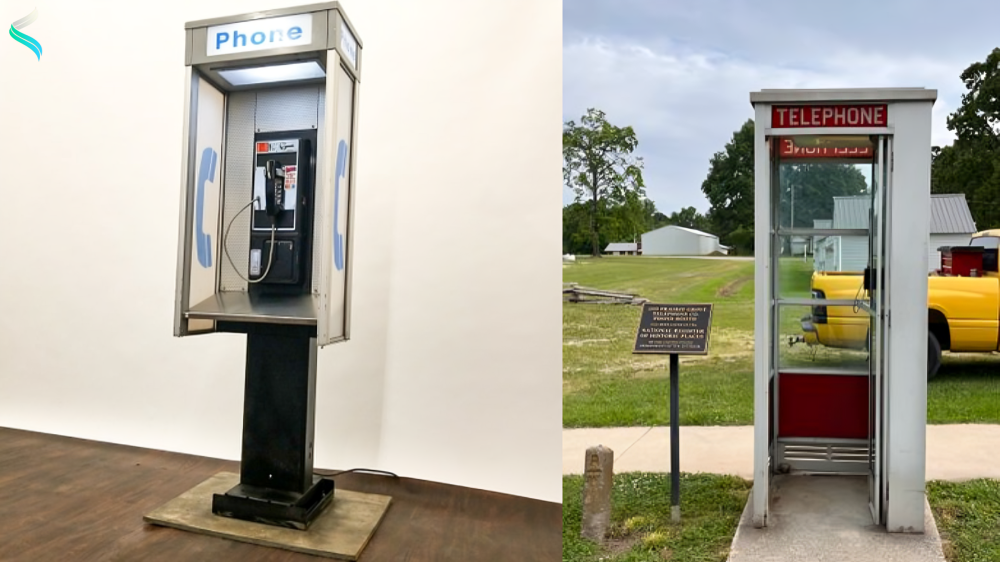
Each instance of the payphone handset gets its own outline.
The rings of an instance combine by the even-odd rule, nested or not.
[[[273,160],[268,160],[265,165],[265,212],[268,216],[273,218],[278,216],[284,208],[285,174],[282,164]]]

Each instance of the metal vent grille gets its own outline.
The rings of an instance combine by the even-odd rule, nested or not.
[[[795,443],[779,442],[780,454],[780,460],[779,465],[784,464],[791,470],[796,471],[833,473],[863,473],[868,472],[869,450],[866,442],[860,441],[855,443],[847,442],[831,442],[825,443],[818,441],[811,443]]]
[[[249,252],[250,210],[242,212],[229,229],[229,237],[225,238],[226,230],[239,211],[252,200],[252,181],[254,125],[256,94],[252,92],[235,92],[229,95],[228,106],[224,190],[225,195],[222,227],[223,241],[234,264],[243,272],[247,272]],[[220,291],[246,291],[248,285],[233,268],[224,256],[221,261],[220,284]]]
[[[317,129],[319,122],[318,104],[320,86],[300,86],[300,87],[272,90],[265,90],[257,93],[257,102],[255,122],[256,132],[268,132],[284,130],[307,129]]]

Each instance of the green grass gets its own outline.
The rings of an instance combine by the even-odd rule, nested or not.
[[[753,422],[753,261],[618,257],[582,260],[564,267],[564,280],[589,287],[633,293],[657,303],[710,303],[714,305],[708,357],[682,356],[680,376],[680,423],[684,425],[747,425]],[[633,355],[631,351],[641,310],[639,306],[576,304],[563,304],[563,422],[565,427],[605,427],[668,424],[668,357],[664,355]],[[928,423],[1000,423],[1000,354],[946,354],[940,373],[928,386]],[[806,307],[785,307],[781,317],[781,351],[783,364],[814,365],[864,359],[864,354],[841,350],[808,348],[804,345],[787,346],[787,337],[802,335],[798,320],[809,311]],[[808,297],[812,263],[789,257],[780,261],[779,272],[783,296]]]
[[[946,353],[937,376],[928,383],[928,423],[936,424],[953,423],[1000,423],[1000,358],[995,354],[960,354],[952,355]]]
[[[981,479],[964,482],[952,482],[932,481],[927,484],[928,498],[941,536],[946,557],[949,562],[993,562],[1000,559],[1000,481]]]
[[[670,478],[668,474],[652,473],[623,473],[614,475],[611,526],[606,544],[599,545],[581,537],[583,475],[565,476],[563,480],[563,562],[660,562],[667,559],[673,562],[725,562],[731,542],[752,484],[738,477],[701,474],[681,474],[681,523],[671,523],[670,492]]]

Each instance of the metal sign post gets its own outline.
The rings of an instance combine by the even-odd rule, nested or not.
[[[707,355],[712,311],[712,304],[663,304],[645,303],[643,307],[633,352],[635,354],[670,354],[670,399],[671,469],[671,492],[672,518],[675,523],[680,521],[679,417],[679,355]]]

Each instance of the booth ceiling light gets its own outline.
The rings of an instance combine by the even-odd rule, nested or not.
[[[219,75],[233,86],[239,86],[252,85],[275,82],[283,82],[321,78],[325,76],[325,71],[316,60],[292,63],[245,68],[218,70]]]

